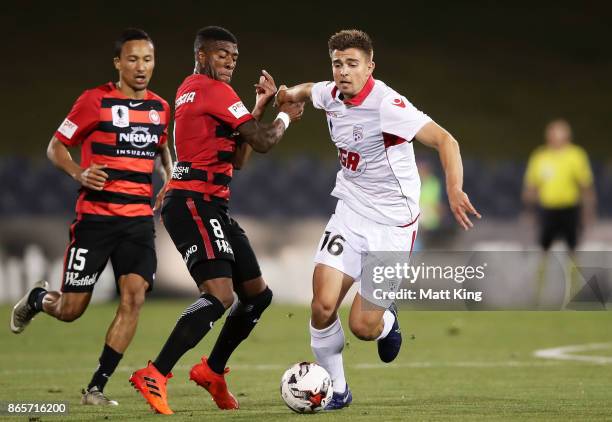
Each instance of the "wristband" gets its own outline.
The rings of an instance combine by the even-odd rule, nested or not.
[[[275,120],[279,120],[279,119],[283,122],[285,126],[285,130],[289,127],[290,121],[289,115],[287,113],[283,112],[279,112]]]

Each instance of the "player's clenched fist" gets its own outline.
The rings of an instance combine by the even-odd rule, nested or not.
[[[257,97],[255,102],[264,102],[265,105],[273,98],[277,91],[274,79],[266,70],[262,70],[262,74],[259,79],[259,82],[255,85]]]
[[[290,119],[292,122],[300,119],[304,111],[304,101],[299,103],[286,103],[282,104],[279,108],[280,112],[284,112],[288,114]]]
[[[285,103],[286,101],[287,86],[285,85],[281,85],[278,89],[277,94],[276,92],[275,98],[274,107],[279,107]]]
[[[102,190],[106,181],[108,177],[107,173],[103,171],[108,165],[104,165],[93,164],[79,174],[78,180],[84,187],[95,190]]]

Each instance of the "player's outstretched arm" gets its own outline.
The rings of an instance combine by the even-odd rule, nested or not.
[[[47,157],[55,166],[62,170],[82,185],[87,188],[95,190],[102,190],[108,174],[102,170],[108,166],[93,164],[86,169],[82,169],[72,158],[67,148],[57,137],[53,136],[49,143],[47,150]]]
[[[288,88],[282,84],[276,95],[275,106],[279,106],[286,103],[303,103],[307,101],[311,101],[311,97],[312,89],[314,83],[304,83]]]
[[[415,137],[418,141],[437,150],[445,173],[447,193],[451,210],[457,222],[466,230],[474,226],[467,214],[471,214],[480,219],[481,216],[471,203],[467,195],[463,190],[463,169],[458,142],[454,138],[450,133],[438,125],[434,122],[429,122],[422,127],[417,133]]]
[[[281,106],[279,115],[272,123],[261,123],[254,119],[248,121],[239,126],[237,130],[244,141],[251,145],[254,150],[261,153],[266,153],[279,142],[287,128],[290,121],[294,121],[299,119],[303,113],[304,103],[286,103]]]

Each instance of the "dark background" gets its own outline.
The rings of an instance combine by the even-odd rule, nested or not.
[[[541,141],[542,128],[548,119],[563,115],[575,127],[576,141],[586,147],[591,157],[607,161],[610,157],[612,70],[610,43],[612,36],[612,8],[609,2],[583,1],[489,2],[294,2],[183,1],[167,2],[46,2],[22,1],[5,3],[2,7],[3,52],[2,79],[4,141],[0,145],[0,154],[43,157],[46,144],[76,98],[83,90],[117,78],[112,63],[114,40],[123,28],[130,26],[145,28],[156,44],[156,67],[151,88],[172,103],[176,88],[193,67],[192,40],[197,28],[212,24],[223,25],[238,35],[240,58],[233,85],[246,104],[254,104],[252,85],[263,67],[274,75],[278,83],[292,84],[332,78],[325,42],[338,29],[357,27],[370,33],[375,43],[376,78],[382,79],[452,132],[460,142],[465,156],[489,159],[526,158],[530,150]],[[310,109],[274,154],[284,156],[302,152],[328,157],[335,155],[319,112]]]

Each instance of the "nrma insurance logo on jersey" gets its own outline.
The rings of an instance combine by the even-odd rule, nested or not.
[[[158,135],[149,133],[149,128],[142,126],[133,126],[130,133],[119,133],[119,142],[123,142],[131,144],[133,147],[142,149],[148,146],[152,143],[158,144],[159,140]]]

